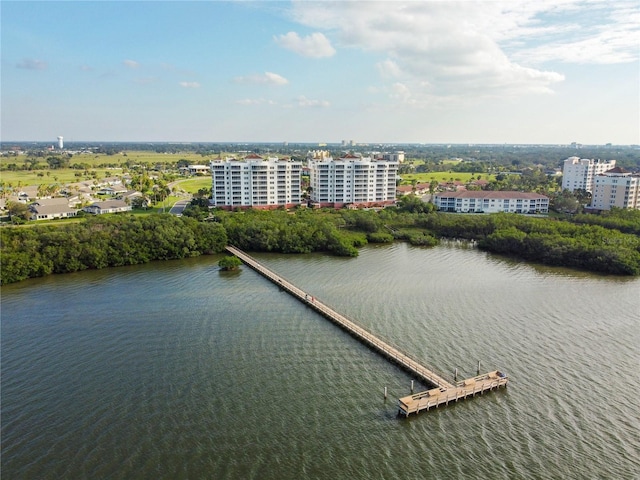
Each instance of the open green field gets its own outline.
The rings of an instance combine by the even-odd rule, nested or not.
[[[179,180],[175,182],[175,188],[177,192],[182,191],[193,194],[197,193],[199,189],[206,188],[211,188],[212,184],[212,180],[210,176],[205,176],[201,177],[190,178],[183,180]]]
[[[74,169],[70,168],[58,169],[50,169],[45,157],[38,159],[38,168],[31,170],[8,170],[3,168],[0,173],[0,181],[13,186],[64,184],[122,175],[126,170],[126,164],[132,165],[142,165],[153,168],[158,164],[167,168],[172,167],[180,160],[185,160],[193,164],[207,164],[214,157],[204,157],[198,154],[190,153],[167,154],[143,151],[129,151],[119,154],[112,155],[98,154],[76,154],[69,161],[70,165],[77,164],[84,165],[86,169]],[[18,156],[16,157],[0,157],[0,166],[5,167],[12,163],[22,168],[28,156]],[[89,174],[85,174],[87,170]]]
[[[50,169],[45,157],[38,158],[38,168],[33,170],[0,170],[0,180],[7,185],[14,186],[65,184],[83,181],[98,180],[113,176],[120,176],[127,171],[127,165],[131,166],[140,165],[153,169],[157,164],[161,167],[172,168],[179,160],[185,160],[192,164],[206,164],[212,159],[219,156],[204,156],[192,152],[176,153],[160,153],[148,151],[126,151],[114,155],[98,154],[76,154],[70,160],[70,165],[77,164],[83,165],[86,169]],[[418,183],[430,183],[433,179],[439,182],[456,181],[467,182],[472,178],[477,179],[479,174],[483,180],[494,180],[494,175],[451,172],[407,173],[402,175],[402,185],[411,184],[414,179]],[[181,190],[188,193],[195,193],[202,188],[209,188],[211,184],[210,176],[188,179],[180,182],[176,185],[177,191]],[[20,169],[25,163],[27,156],[1,157],[0,164],[4,167],[12,163],[16,164]],[[220,157],[233,156],[233,153],[222,152]],[[445,163],[457,164],[458,160],[446,160]],[[417,165],[424,162],[416,161]]]
[[[65,184],[98,179],[103,179],[107,177],[122,175],[123,169],[90,169],[90,172],[95,172],[95,176],[91,173],[85,176],[84,171],[67,168],[51,170],[52,169],[44,169],[38,170],[33,170],[29,171],[25,170],[11,171],[6,170],[0,171],[0,180],[7,185],[16,187],[21,186],[38,185]],[[80,172],[81,176],[75,174]]]
[[[401,185],[411,185],[414,179],[420,184],[425,183],[427,184],[434,180],[438,181],[439,183],[451,181],[460,181],[466,183],[472,179],[476,180],[479,176],[481,179],[490,181],[495,179],[495,175],[461,172],[429,172],[427,173],[420,173],[404,174],[400,175],[402,179]]]

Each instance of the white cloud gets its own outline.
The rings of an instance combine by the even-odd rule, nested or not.
[[[621,28],[617,30],[607,30],[594,34],[580,35],[572,41],[558,41],[526,49],[516,55],[518,58],[536,63],[542,63],[550,61],[559,61],[567,63],[592,64],[609,64],[628,63],[638,60],[638,47],[640,43],[640,30],[629,28]],[[640,18],[637,23],[640,25]]]
[[[392,85],[391,90],[390,96],[400,100],[404,103],[410,103],[412,94],[409,88],[405,84],[397,82]]]
[[[553,86],[565,78],[561,72],[539,66],[549,61],[588,63],[613,63],[637,61],[640,27],[639,10],[636,0],[539,0],[533,2],[519,2],[498,0],[485,2],[452,1],[334,2],[329,9],[323,2],[294,2],[291,14],[295,20],[308,27],[329,29],[337,47],[358,49],[386,58],[375,64],[382,80],[394,83],[388,87],[391,97],[406,102],[408,97],[399,90],[399,84],[407,88],[413,102],[420,105],[433,98],[515,96],[553,92]]]
[[[285,85],[289,83],[287,79],[278,74],[271,72],[266,72],[263,74],[258,74],[246,76],[241,76],[234,78],[235,83],[254,84],[259,84],[279,86]]]
[[[139,67],[139,63],[138,62],[133,60],[128,59],[123,61],[123,64],[129,68],[135,69]]]
[[[48,62],[37,59],[23,59],[22,61],[16,64],[16,68],[31,70],[46,70],[48,67]]]
[[[395,61],[388,59],[384,61],[377,63],[376,66],[382,78],[398,78],[402,76],[402,71]]]
[[[330,57],[334,55],[336,51],[324,34],[317,32],[302,38],[295,32],[289,32],[285,35],[281,35],[274,37],[275,42],[282,47],[303,56],[315,58]]]
[[[180,83],[179,81],[179,85],[184,88],[198,88],[201,86],[200,83],[196,82],[181,81]]]
[[[317,100],[309,99],[304,96],[299,96],[296,100],[296,105],[303,108],[311,108],[318,107],[325,108],[330,106],[330,102],[323,100]]]
[[[521,13],[517,8],[507,5],[503,10],[503,16],[512,18],[511,27],[502,29],[501,34],[504,38],[515,40],[518,46],[515,50],[514,57],[520,61],[539,63],[550,61],[559,61],[567,63],[602,64],[627,63],[638,59],[640,40],[640,4],[635,0],[566,0],[560,1],[545,0],[536,2],[529,2]]]

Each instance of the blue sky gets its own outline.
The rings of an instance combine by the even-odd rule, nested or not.
[[[635,0],[380,1],[299,2],[145,1],[1,1],[1,140],[53,140],[62,134],[66,141],[308,142],[459,143],[529,143],[640,144],[640,4]]]

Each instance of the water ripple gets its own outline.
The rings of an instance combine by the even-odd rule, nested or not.
[[[522,264],[452,242],[431,250],[401,244],[363,249],[357,260],[318,255],[256,255],[275,270],[360,323],[451,378],[456,367],[462,375],[474,375],[478,358],[484,370],[505,367],[513,378],[509,388],[407,419],[397,420],[396,398],[409,394],[411,377],[247,268],[232,274],[221,273],[216,265],[219,256],[38,279],[2,289],[2,472],[6,478],[224,478],[286,479],[309,478],[452,479],[631,478],[640,470],[638,350],[638,280],[629,281]]]

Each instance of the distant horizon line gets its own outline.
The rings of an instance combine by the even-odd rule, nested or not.
[[[302,145],[351,147],[381,145],[387,146],[402,145],[469,146],[540,146],[573,147],[583,146],[596,147],[640,147],[638,143],[623,144],[611,143],[583,143],[579,142],[561,143],[549,143],[535,142],[531,143],[517,142],[503,142],[499,143],[491,142],[484,143],[480,142],[356,142],[352,144],[347,144],[340,142],[287,141],[158,141],[136,140],[72,140],[64,139],[65,145],[79,143],[88,144],[92,143],[101,144],[137,144],[160,145],[192,145],[196,144],[211,145],[219,144],[228,145],[274,145],[281,146]],[[54,145],[58,142],[51,140],[0,140],[0,145],[15,144],[47,144]]]

